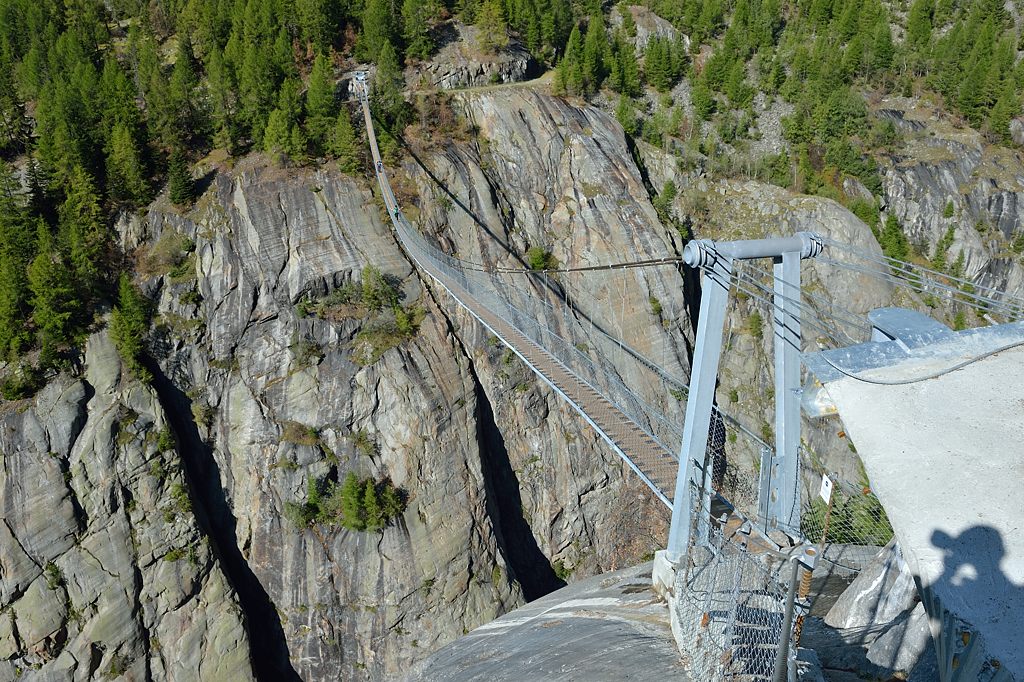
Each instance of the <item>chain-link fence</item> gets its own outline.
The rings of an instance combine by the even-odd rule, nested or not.
[[[804,502],[801,517],[801,532],[808,541],[824,546],[821,560],[857,573],[893,536],[893,530],[881,503],[872,491],[866,474],[858,461],[858,481],[851,481],[825,469],[810,458],[801,456],[802,478],[805,485]],[[826,503],[818,494],[823,474],[828,474],[833,484],[830,503]]]
[[[711,524],[707,544],[697,544],[690,550],[690,570],[677,583],[678,598],[674,603],[680,636],[678,641],[693,679],[711,682],[722,680],[754,682],[771,680],[779,647],[782,642],[788,575],[782,569],[787,563],[783,557],[763,550],[729,525]]]

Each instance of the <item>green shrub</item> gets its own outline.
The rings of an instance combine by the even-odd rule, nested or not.
[[[833,507],[826,541],[832,543],[884,546],[893,537],[893,531],[881,503],[871,491],[867,476],[861,468],[859,490],[852,492],[846,492],[837,486],[833,489],[832,498]],[[801,520],[801,530],[810,542],[820,542],[827,505],[816,495]]]
[[[753,311],[750,315],[748,322],[748,327],[753,337],[759,340],[763,338],[763,319],[761,315],[758,311]]]
[[[62,572],[59,567],[52,562],[46,564],[44,571],[45,580],[49,589],[55,590],[65,585],[65,579]]]
[[[551,252],[544,249],[538,246],[528,248],[526,255],[527,263],[532,270],[539,271],[554,269],[558,267],[558,262]]]
[[[307,480],[307,498],[304,503],[286,502],[284,510],[285,517],[296,527],[303,528],[316,522],[328,525],[339,525],[350,530],[363,531],[376,531],[386,527],[406,510],[407,495],[387,479],[360,478],[351,471],[340,485],[311,478]]]
[[[308,446],[316,446],[319,442],[319,434],[316,428],[293,421],[287,421],[283,423],[281,442],[288,442]]]
[[[366,366],[374,363],[387,351],[398,346],[404,341],[413,337],[417,332],[424,313],[417,305],[407,309],[398,307],[393,310],[393,317],[384,316],[364,325],[356,335],[352,345],[354,352],[353,359],[356,363]]]
[[[946,205],[943,212],[943,217],[949,219],[947,218],[952,218],[955,212],[955,208],[952,200],[949,200]]]
[[[192,510],[192,503],[188,492],[184,485],[180,483],[174,483],[171,488],[171,496],[178,510],[184,514],[189,514]]]
[[[652,295],[649,298],[649,302],[651,309],[652,314],[657,317],[661,316],[663,311],[663,307],[658,298]]]
[[[158,451],[163,452],[173,450],[175,446],[173,435],[168,427],[166,426],[160,430],[157,439],[157,447]]]
[[[194,248],[194,244],[188,237],[171,229],[165,229],[154,244],[140,248],[136,268],[139,274],[145,277],[154,277],[169,274],[183,262]]]
[[[23,364],[16,368],[0,381],[0,394],[4,399],[12,401],[30,398],[45,384],[43,373],[38,369],[30,365]]]

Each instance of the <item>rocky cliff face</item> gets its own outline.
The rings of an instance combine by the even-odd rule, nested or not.
[[[919,101],[894,97],[880,103],[881,113],[890,118],[905,133],[906,141],[889,159],[883,171],[884,208],[898,217],[918,251],[927,257],[934,258],[944,236],[951,232],[952,238],[944,255],[947,263],[953,264],[962,253],[964,274],[984,285],[1009,292],[1024,290],[1024,267],[1020,261],[1024,248],[1024,165],[1019,152],[987,145],[979,133],[954,125],[947,116]]]
[[[168,419],[155,392],[125,374],[108,335],[100,332],[89,339],[85,356],[86,372],[79,378],[59,377],[32,400],[4,406],[0,431],[0,507],[3,519],[0,531],[0,678],[64,680],[124,677],[128,679],[177,679],[244,680],[253,678],[244,618],[231,585],[220,567],[199,508],[193,501]]]
[[[4,407],[0,491],[5,523],[0,526],[0,680],[37,667],[55,679],[87,679],[125,670],[134,679],[177,677],[294,679],[382,679],[394,677],[441,644],[566,581],[630,564],[664,543],[666,512],[576,415],[442,292],[422,281],[390,234],[367,181],[322,170],[280,170],[252,157],[233,168],[209,166],[208,188],[194,208],[183,213],[158,200],[144,217],[121,224],[122,248],[139,262],[139,282],[157,306],[152,389],[126,377],[105,334],[91,339],[82,378],[58,377],[34,401]],[[633,148],[608,114],[523,87],[462,92],[459,106],[479,133],[417,151],[396,173],[406,205],[423,230],[469,261],[520,266],[527,248],[538,247],[569,266],[677,255],[683,242],[676,224],[690,223],[697,237],[742,238],[809,229],[877,251],[870,229],[833,201],[798,196],[757,183],[711,182],[680,171],[671,157],[642,144]],[[699,281],[690,272],[672,267],[560,276],[537,297],[568,297],[583,316],[685,379],[687,375]],[[1003,237],[1019,233],[1013,190],[960,167],[985,168],[985,150],[950,162],[924,159],[885,169],[887,204],[930,245],[944,233],[942,194],[955,185],[964,216],[983,211]],[[307,502],[309,480],[341,481],[348,473],[390,480],[409,495],[405,512],[382,532],[362,532],[321,524],[304,529],[285,519],[287,504]],[[738,298],[732,309],[718,402],[767,438],[771,419],[770,339],[752,321],[755,301]],[[398,284],[403,306],[419,308],[417,333],[391,338],[358,311],[326,317],[304,314],[300,302],[357,281],[370,263]],[[889,302],[890,290],[812,263],[804,272],[814,294],[860,312]],[[839,467],[853,459],[828,422],[808,432],[808,444]],[[669,178],[681,189],[664,226],[650,199]],[[727,448],[737,470],[751,478],[756,452],[740,442]],[[658,387],[623,363],[623,377],[653,394]],[[983,243],[971,258],[995,258]]]

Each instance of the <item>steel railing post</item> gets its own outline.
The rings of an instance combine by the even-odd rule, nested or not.
[[[800,489],[798,483],[798,453],[800,442],[800,408],[801,334],[800,325],[801,283],[800,252],[789,251],[774,259],[773,337],[775,400],[775,451],[762,456],[759,491],[759,512],[767,527],[776,528],[791,535],[799,534]]]
[[[692,242],[687,247],[693,254],[694,261],[691,266],[705,265],[705,274],[703,278],[699,319],[689,393],[684,420],[684,427],[674,494],[672,516],[666,558],[675,564],[686,552],[691,540],[691,513],[702,513],[695,505],[696,488],[707,480],[707,446],[721,352],[729,290],[732,274],[732,259],[715,253],[707,243]],[[702,526],[698,532],[703,536],[707,528]]]

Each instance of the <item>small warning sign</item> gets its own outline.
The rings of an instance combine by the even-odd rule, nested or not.
[[[825,501],[826,505],[830,500],[833,488],[833,483],[827,475],[823,475],[820,490],[820,497]]]

